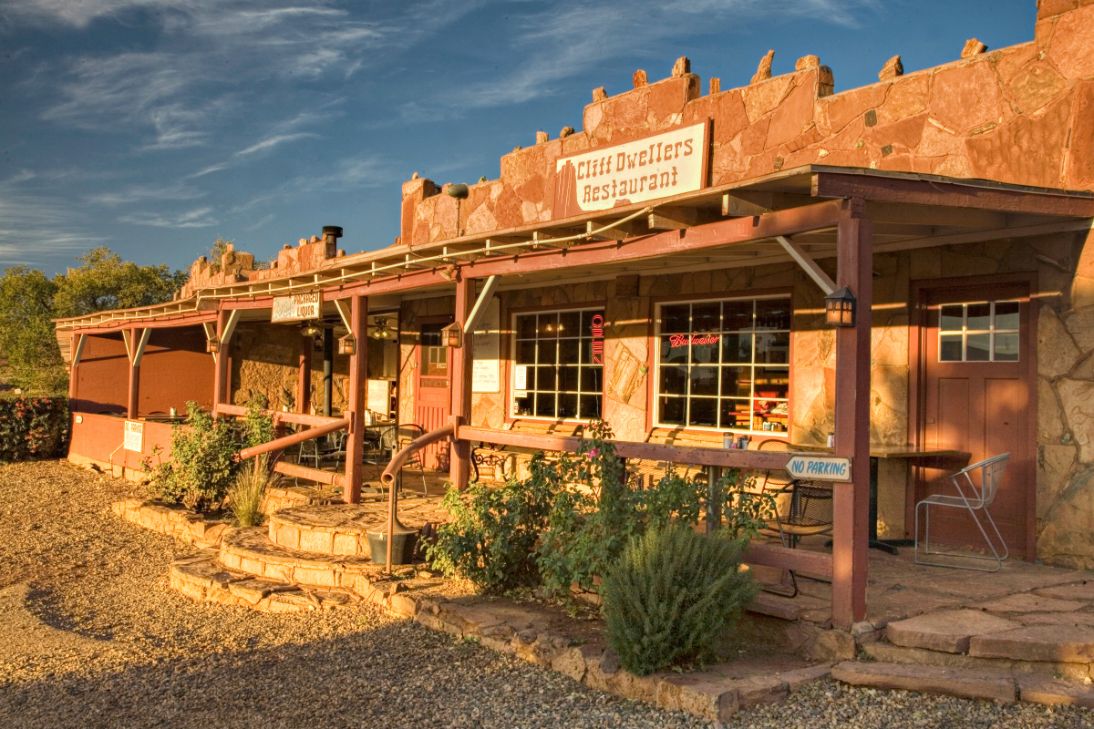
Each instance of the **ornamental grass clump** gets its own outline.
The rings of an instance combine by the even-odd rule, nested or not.
[[[618,560],[604,577],[601,592],[608,639],[626,669],[638,675],[646,675],[671,666],[700,665],[715,657],[715,649],[756,590],[751,577],[740,569],[743,542],[715,535],[700,535],[685,525],[652,526],[646,533],[631,540]]]
[[[264,453],[254,458],[240,469],[227,493],[226,501],[234,516],[239,527],[251,527],[259,525],[262,520],[262,504],[270,478],[268,459]]]

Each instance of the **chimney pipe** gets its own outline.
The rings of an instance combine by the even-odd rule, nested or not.
[[[324,226],[322,229],[323,239],[325,243],[325,258],[332,258],[336,256],[337,252],[337,240],[343,236],[343,228],[339,226]]]

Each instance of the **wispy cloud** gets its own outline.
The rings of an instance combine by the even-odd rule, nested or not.
[[[213,207],[203,207],[171,215],[158,212],[143,213],[136,213],[119,217],[118,222],[136,225],[163,228],[195,228],[210,227],[216,225],[218,221],[212,217]]]
[[[0,181],[0,265],[38,263],[53,258],[66,257],[103,241],[81,227],[71,205],[53,193],[53,179],[24,170]]]
[[[193,200],[206,196],[208,192],[180,183],[164,185],[133,185],[103,192],[88,194],[85,199],[89,202],[112,207],[155,201],[180,201]]]

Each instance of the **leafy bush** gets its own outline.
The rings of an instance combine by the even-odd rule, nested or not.
[[[70,419],[67,399],[62,397],[28,397],[26,398],[0,399],[0,461],[17,461],[38,458],[49,458],[63,456],[68,442]]]
[[[728,538],[747,541],[755,537],[776,515],[776,502],[774,496],[756,490],[754,477],[737,469],[729,469],[722,475],[721,488],[724,494],[724,531]]]
[[[485,592],[501,592],[538,583],[539,575],[535,555],[540,533],[544,530],[554,497],[559,492],[559,474],[540,454],[531,460],[531,477],[523,482],[513,480],[497,488],[474,484],[463,494],[451,488],[442,503],[452,520],[437,529],[436,540],[427,549],[427,558],[438,569],[448,576],[458,575],[468,579]]]
[[[262,503],[270,477],[268,457],[264,454],[256,457],[245,463],[238,471],[233,482],[226,495],[226,501],[240,527],[251,527],[260,524],[262,520]]]
[[[266,443],[274,439],[274,427],[272,419],[264,413],[268,403],[264,396],[260,395],[251,399],[246,406],[246,413],[240,424],[241,436],[243,447],[252,447]]]
[[[235,459],[239,444],[235,430],[227,420],[214,420],[211,415],[201,410],[196,403],[187,402],[188,416],[184,424],[173,428],[171,459],[154,468],[152,475],[152,485],[158,497],[168,503],[180,504],[199,512],[215,511],[221,507],[238,465]]]
[[[685,524],[652,527],[643,535],[632,539],[615,565],[605,574],[601,590],[608,641],[619,655],[623,666],[633,673],[645,675],[669,666],[701,663],[713,657],[714,647],[756,591],[749,574],[739,570],[742,542],[715,535],[697,534]]]

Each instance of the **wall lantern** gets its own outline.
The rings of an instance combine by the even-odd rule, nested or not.
[[[207,339],[206,344],[206,353],[220,353],[220,343],[219,338],[213,337]]]
[[[357,345],[355,337],[351,334],[348,334],[338,339],[338,354],[352,356],[357,353]]]
[[[442,328],[441,333],[445,346],[452,348],[458,348],[462,346],[463,335],[459,324],[454,322]]]
[[[853,327],[855,323],[855,315],[856,299],[850,290],[846,287],[842,287],[825,296],[825,303],[826,323],[831,326],[842,327]]]

